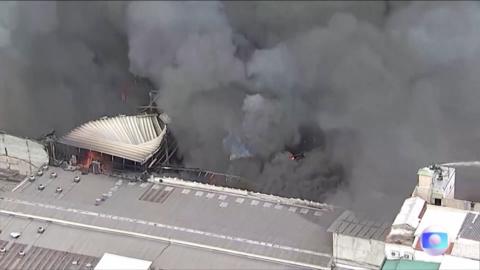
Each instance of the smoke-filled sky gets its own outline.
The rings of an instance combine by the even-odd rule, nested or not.
[[[160,91],[156,104],[173,119],[171,128],[177,138],[186,165],[239,174],[250,179],[253,188],[264,192],[330,202],[374,213],[388,213],[398,208],[402,200],[409,195],[415,185],[417,168],[435,162],[478,159],[479,153],[477,120],[480,110],[477,105],[480,94],[480,5],[475,2],[396,2],[392,1],[274,2],[150,2],[76,2],[60,3],[1,2],[0,7],[0,128],[23,135],[34,136],[53,128],[63,132],[84,121],[108,114],[131,112],[146,99],[148,87],[136,85],[134,78],[146,78]],[[319,130],[316,134],[320,147],[307,150],[303,160],[291,161],[285,147],[301,143],[304,126]],[[126,88],[129,95],[125,103],[121,97]],[[243,159],[229,160],[233,156],[244,155]]]

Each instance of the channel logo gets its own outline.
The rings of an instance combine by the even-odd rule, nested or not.
[[[428,254],[434,256],[442,255],[447,251],[449,244],[448,235],[446,232],[446,230],[438,226],[430,226],[425,229],[422,233],[420,238],[421,244],[422,249]]]

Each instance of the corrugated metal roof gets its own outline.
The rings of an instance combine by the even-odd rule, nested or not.
[[[480,220],[479,213],[474,214],[472,213],[468,213],[463,223],[459,233],[459,238],[469,239],[471,240],[480,241]]]
[[[45,248],[12,242],[9,242],[0,240],[0,246],[5,247],[7,251],[3,254],[0,255],[0,269],[79,269],[90,269],[85,266],[89,265],[93,268],[99,260],[99,259],[95,257],[73,253],[66,251],[62,251]],[[19,252],[24,250],[24,255],[20,257]]]
[[[382,270],[438,270],[441,264],[437,263],[420,261],[410,260],[386,260],[382,268]]]
[[[425,204],[425,200],[418,197],[412,197],[405,200],[398,215],[396,217],[392,225],[401,225],[405,224],[410,226],[415,229],[419,224],[420,220],[419,216]]]
[[[352,236],[365,239],[373,239],[377,240],[384,241],[386,236],[389,232],[390,226],[388,222],[374,222],[368,217],[360,216],[348,210],[346,210],[336,219],[328,229],[329,232]]]
[[[147,114],[149,115],[119,116],[108,118],[104,118],[86,123],[70,132],[59,140],[61,143],[81,148],[92,150],[138,162],[143,163],[155,153],[159,147],[166,132],[166,128],[162,128],[159,121],[158,115],[154,114]]]

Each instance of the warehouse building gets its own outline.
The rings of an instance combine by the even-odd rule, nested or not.
[[[76,167],[96,173],[109,172],[116,170],[144,171],[159,165],[168,164],[175,154],[177,147],[174,139],[167,127],[168,116],[161,114],[141,114],[141,115],[106,117],[86,123],[76,128],[57,140],[50,146],[51,158],[56,161],[67,161],[70,166]]]

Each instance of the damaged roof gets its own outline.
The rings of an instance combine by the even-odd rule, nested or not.
[[[328,229],[329,232],[356,237],[364,239],[372,239],[382,241],[384,241],[389,231],[390,227],[389,223],[384,221],[373,221],[369,218],[358,214],[356,214],[349,210],[345,210],[332,224]]]
[[[159,119],[157,114],[146,114],[144,115],[125,116],[123,115],[106,118],[88,122],[73,130],[59,140],[59,142],[68,145],[95,151],[123,158],[144,164],[159,148],[166,132],[166,127]]]

